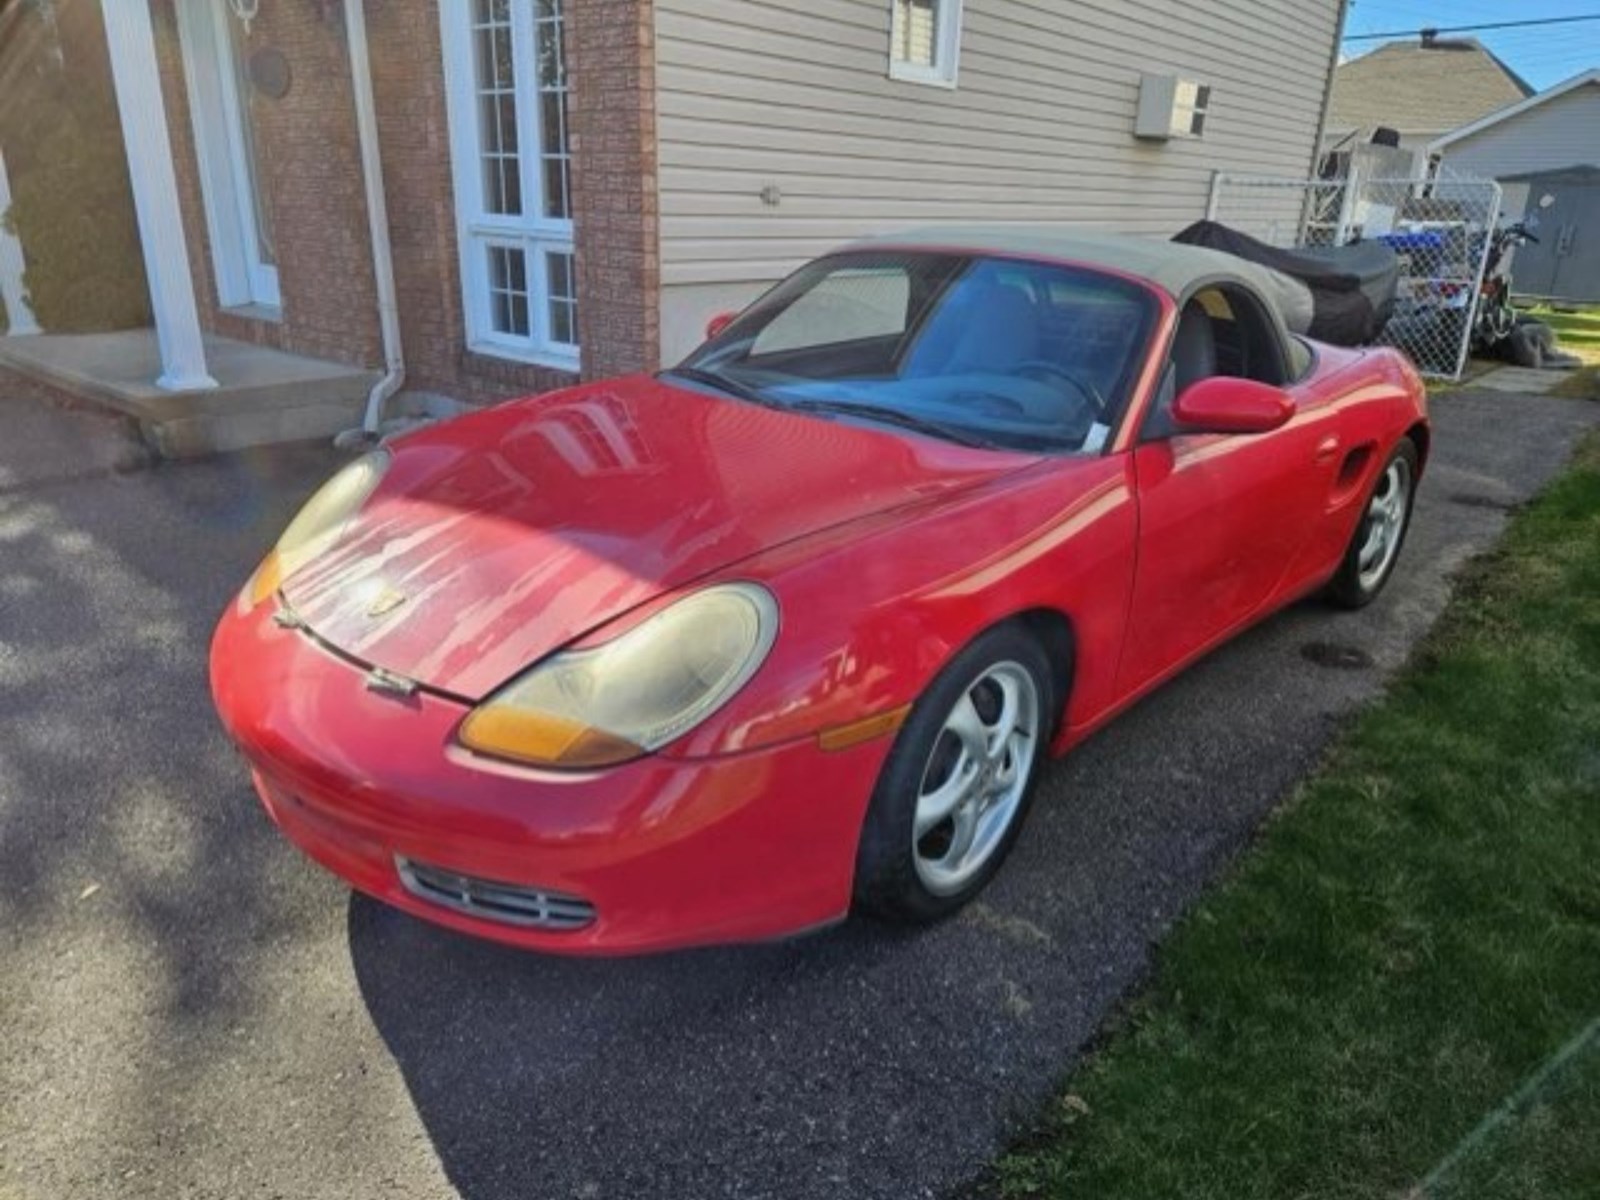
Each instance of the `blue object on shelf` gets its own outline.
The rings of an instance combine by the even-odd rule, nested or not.
[[[1445,245],[1445,236],[1438,231],[1418,231],[1414,232],[1393,233],[1377,235],[1376,240],[1381,240],[1397,251],[1406,251],[1424,249],[1439,249]]]

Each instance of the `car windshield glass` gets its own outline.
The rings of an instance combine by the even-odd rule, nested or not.
[[[1094,453],[1102,447],[1129,400],[1158,307],[1151,293],[1138,284],[1094,271],[1026,260],[932,252],[851,252],[816,260],[780,284],[689,357],[671,376],[749,401],[840,419],[878,423],[970,445],[1061,453]]]

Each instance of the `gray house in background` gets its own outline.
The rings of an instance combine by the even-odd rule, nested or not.
[[[1411,175],[1420,178],[1428,174],[1430,149],[1437,139],[1474,121],[1531,97],[1534,89],[1475,38],[1444,39],[1425,31],[1421,40],[1389,42],[1372,51],[1339,64],[1335,72],[1322,145],[1323,154],[1340,154],[1368,142],[1378,128],[1397,131],[1399,148],[1412,153]]]
[[[1587,165],[1600,165],[1600,68],[1593,68],[1538,93],[1505,106],[1438,137],[1428,145],[1428,151],[1455,173],[1503,179],[1509,176]],[[1520,211],[1509,200],[1507,210]]]
[[[1428,150],[1446,168],[1462,174],[1496,178],[1504,188],[1503,211],[1508,218],[1525,218],[1541,241],[1518,249],[1514,265],[1518,293],[1579,301],[1600,301],[1600,68],[1594,68],[1487,115],[1433,141]]]

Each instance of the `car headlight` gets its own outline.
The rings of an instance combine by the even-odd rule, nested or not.
[[[752,583],[735,583],[710,587],[673,604],[612,641],[596,647],[557,653],[497,692],[470,714],[459,730],[459,741],[473,751],[499,758],[556,768],[585,769],[622,763],[658,749],[702,722],[733,696],[755,673],[771,648],[778,629],[778,607],[770,591]]]
[[[391,455],[385,450],[371,452],[341,469],[310,498],[291,522],[246,586],[245,595],[252,607],[272,596],[289,576],[337,542],[349,520],[355,515],[376,488],[389,466]]]

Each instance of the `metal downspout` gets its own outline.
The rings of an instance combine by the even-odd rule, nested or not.
[[[365,195],[368,215],[384,357],[385,374],[370,391],[360,428],[338,436],[338,444],[357,444],[375,439],[379,435],[385,403],[405,384],[405,369],[384,185],[363,0],[343,0]]]

